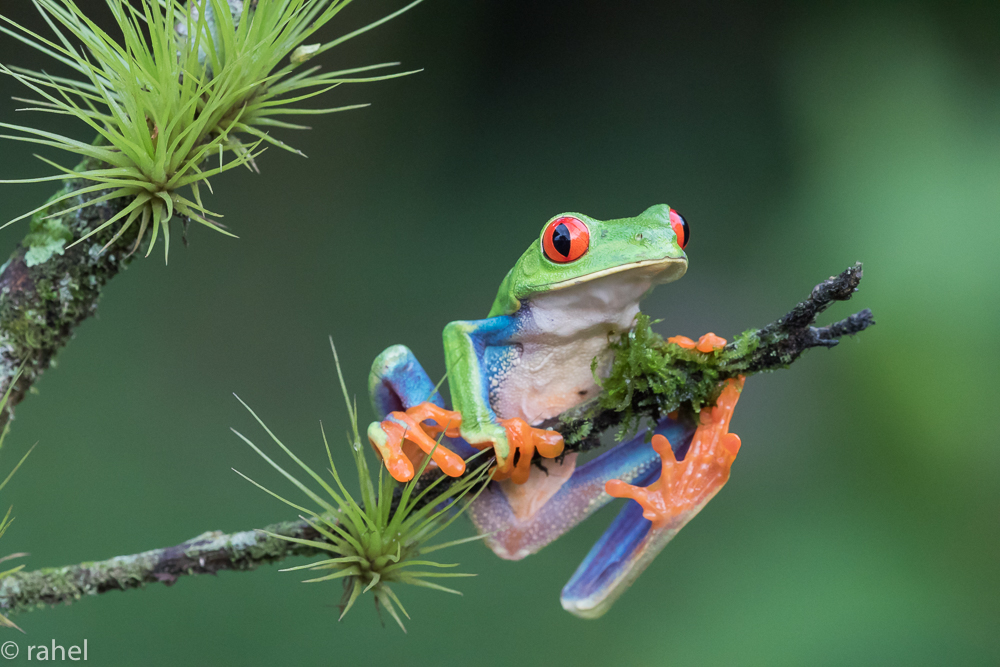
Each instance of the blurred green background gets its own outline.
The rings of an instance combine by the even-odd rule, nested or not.
[[[781,315],[821,280],[861,260],[866,276],[856,299],[829,312],[828,321],[871,306],[879,325],[832,351],[812,351],[789,371],[752,378],[732,425],[745,444],[728,487],[676,539],[605,618],[580,621],[559,608],[559,590],[618,509],[608,509],[529,560],[505,563],[476,543],[451,553],[478,578],[461,581],[461,599],[419,589],[398,591],[413,617],[407,634],[381,627],[368,601],[337,625],[338,584],[308,586],[273,567],[108,595],[18,617],[26,643],[87,643],[96,664],[844,665],[1000,663],[1000,452],[996,441],[1000,221],[1000,7],[997,3],[801,3],[428,0],[407,15],[322,57],[330,68],[397,59],[424,72],[405,79],[333,91],[334,103],[373,102],[370,109],[315,119],[312,133],[280,135],[306,149],[308,160],[272,150],[260,159],[261,177],[240,170],[217,180],[210,207],[225,214],[239,241],[195,228],[189,248],[139,262],[107,288],[97,319],[88,320],[18,411],[3,468],[35,441],[40,445],[5,493],[18,517],[1,551],[30,551],[29,568],[68,564],[171,545],[210,529],[241,530],[291,518],[288,510],[229,471],[233,466],[283,493],[289,488],[227,429],[262,435],[230,393],[236,391],[305,459],[321,466],[320,418],[335,434],[345,422],[326,336],[333,335],[343,353],[347,379],[362,401],[370,359],[392,342],[410,345],[434,377],[444,372],[440,335],[446,321],[484,317],[502,277],[551,214],[571,209],[602,218],[629,216],[662,201],[682,211],[693,228],[688,275],[657,291],[645,304],[664,334],[735,333]],[[0,143],[0,178],[49,174],[24,143]],[[43,185],[0,188],[0,218],[7,220],[42,202],[53,189]],[[325,35],[344,33],[403,4],[394,0],[357,1]],[[0,62],[54,68],[6,36],[0,40]],[[0,120],[23,121],[10,97],[26,92],[3,79]],[[28,2],[4,3],[3,13],[43,30]],[[9,251],[27,230],[23,222],[0,236]],[[60,130],[59,120],[36,116],[31,122]],[[91,1],[96,16],[107,23],[103,2]]]

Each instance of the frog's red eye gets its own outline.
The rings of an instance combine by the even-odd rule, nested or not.
[[[690,239],[690,233],[688,223],[677,211],[671,209],[669,214],[671,226],[676,236],[678,245],[682,249],[686,247]]]
[[[563,216],[551,221],[543,232],[542,239],[542,244],[545,256],[552,261],[558,263],[566,263],[574,261],[584,255],[589,247],[590,233],[586,225],[580,220],[571,216]]]

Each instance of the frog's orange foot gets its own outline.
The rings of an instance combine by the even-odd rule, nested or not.
[[[382,459],[390,475],[399,482],[407,482],[414,477],[414,462],[421,463],[424,455],[429,454],[436,465],[448,476],[457,477],[465,473],[465,461],[458,455],[438,443],[435,437],[442,433],[449,437],[458,437],[461,420],[460,413],[446,410],[428,401],[403,411],[393,411],[382,422],[373,422],[369,427],[367,433],[370,443]],[[422,424],[431,419],[434,424]]]
[[[564,441],[562,435],[555,431],[532,427],[523,420],[516,418],[498,420],[500,425],[504,427],[510,448],[510,454],[505,461],[498,465],[494,473],[493,480],[509,479],[516,484],[523,484],[528,481],[531,469],[531,462],[536,451],[544,458],[552,459],[563,453]]]
[[[743,384],[743,378],[728,381],[715,406],[703,409],[700,414],[700,423],[694,435],[688,452],[682,461],[677,461],[669,441],[663,435],[653,435],[652,446],[661,458],[662,471],[659,479],[646,487],[637,487],[620,480],[609,480],[605,486],[606,493],[614,497],[634,499],[643,509],[643,516],[653,523],[653,528],[658,529],[671,525],[682,526],[708,502],[728,480],[731,466],[739,450],[741,442],[738,436],[728,432],[729,423]]]
[[[710,332],[699,338],[697,343],[689,338],[682,336],[676,336],[668,338],[667,342],[675,344],[685,349],[695,349],[700,352],[705,353],[709,353],[722,348],[727,344],[727,340],[718,336]]]
[[[424,431],[435,438],[442,433],[451,438],[460,437],[460,429],[462,421],[462,416],[460,412],[445,409],[431,402],[427,401],[407,409],[406,414],[422,425]]]

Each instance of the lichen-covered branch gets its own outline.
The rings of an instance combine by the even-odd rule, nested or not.
[[[46,74],[0,64],[0,71],[31,90],[42,110],[80,120],[101,133],[93,145],[31,126],[2,123],[4,128],[20,134],[5,137],[60,150],[82,162],[73,171],[58,167],[68,180],[47,208],[33,216],[29,233],[0,270],[0,396],[11,386],[18,369],[24,369],[0,418],[0,429],[10,420],[17,405],[83,320],[94,313],[104,284],[126,267],[136,246],[150,244],[160,235],[166,253],[173,218],[225,231],[202,204],[201,191],[210,190],[209,177],[254,161],[262,142],[295,151],[266,131],[277,122],[270,115],[300,112],[287,106],[302,100],[297,91],[392,78],[407,73],[371,74],[387,64],[320,73],[318,67],[292,73],[313,53],[328,50],[412,8],[418,0],[381,19],[300,55],[297,48],[338,14],[350,0],[314,0],[307,10],[289,12],[282,3],[190,0],[183,11],[178,4],[143,0],[139,23],[127,12],[115,12],[116,30],[127,49],[92,24],[82,9],[68,2],[35,4],[52,28],[61,23],[60,37],[68,48],[55,55],[45,39],[5,18],[3,31],[75,70],[76,78],[53,80]],[[257,30],[238,30],[238,25],[258,16]],[[76,246],[72,245],[121,213],[109,226]],[[218,156],[219,167],[200,169],[208,158]],[[46,177],[3,182],[38,182],[52,180]],[[75,191],[87,192],[85,205]],[[159,31],[158,39],[151,39],[147,31]],[[213,76],[226,83],[214,86]],[[158,67],[142,65],[152,59]]]
[[[95,312],[103,288],[109,280],[121,272],[131,260],[130,250],[135,238],[131,235],[120,238],[102,253],[100,249],[112,239],[116,230],[114,224],[72,248],[67,247],[118,213],[122,205],[118,199],[69,211],[99,192],[79,197],[71,197],[32,217],[29,232],[0,270],[0,395],[6,391],[22,366],[24,370],[12,392],[6,407],[0,413],[0,429],[8,422],[14,409],[44,370],[48,368],[57,352],[70,340],[76,327]],[[69,182],[56,196],[68,193],[80,187],[78,182]]]
[[[706,354],[668,343],[650,329],[648,318],[641,315],[637,327],[614,344],[616,357],[610,376],[604,382],[599,396],[543,424],[565,435],[567,452],[588,450],[600,446],[602,432],[619,428],[619,435],[636,430],[642,421],[656,421],[677,410],[695,412],[702,406],[713,404],[722,380],[789,367],[807,348],[836,346],[842,337],[859,333],[875,323],[872,312],[866,309],[825,327],[813,326],[818,315],[835,302],[848,300],[857,289],[863,276],[862,265],[858,263],[814,287],[810,296],[781,318],[762,328],[745,332],[718,351]]]
[[[76,208],[86,201],[99,198],[103,191],[68,199],[35,214],[31,220],[29,232],[0,269],[0,395],[7,391],[19,370],[23,367],[6,405],[0,412],[0,430],[12,419],[14,410],[38,378],[51,364],[57,352],[71,339],[76,328],[81,322],[95,313],[102,290],[109,280],[120,273],[131,262],[135,233],[123,235],[102,253],[102,248],[114,238],[118,225],[112,225],[76,246],[68,247],[119,213],[127,203],[124,199],[115,199],[94,205]],[[93,183],[81,179],[66,181],[53,200]],[[87,158],[75,168],[77,173],[108,166],[94,159]],[[243,10],[242,0],[227,0],[231,12],[237,21]],[[179,35],[186,29],[184,23],[179,20],[175,27]]]
[[[127,590],[158,582],[172,585],[179,576],[216,573],[223,570],[246,571],[296,555],[315,555],[317,549],[269,536],[259,531],[246,531],[228,534],[212,530],[176,546],[70,566],[15,573],[0,580],[0,610],[6,614],[15,614],[41,607],[70,603],[83,597],[115,590]],[[273,533],[310,540],[323,539],[304,520],[269,525],[265,530]]]
[[[824,281],[813,288],[811,295],[780,319],[756,331],[752,335],[761,342],[747,364],[746,373],[752,373],[786,367],[806,350],[815,347],[835,347],[842,337],[857,334],[875,323],[871,309],[865,309],[845,319],[824,327],[812,326],[819,315],[835,302],[849,300],[858,287],[863,276],[863,267],[859,262],[845,271]]]

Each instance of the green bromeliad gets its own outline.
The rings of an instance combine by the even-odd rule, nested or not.
[[[73,187],[6,225],[71,202],[77,209],[109,201],[117,205],[114,214],[80,238],[50,236],[40,240],[29,260],[38,264],[109,227],[117,231],[105,249],[131,230],[135,237],[133,253],[146,238],[148,255],[161,235],[168,253],[171,221],[176,215],[233,237],[203,203],[204,189],[211,190],[211,178],[241,165],[256,170],[255,159],[267,145],[303,154],[271,134],[275,130],[305,130],[308,126],[289,122],[289,118],[331,113],[368,106],[364,104],[316,109],[300,104],[347,83],[378,81],[411,73],[375,73],[398,63],[385,63],[327,72],[304,63],[418,4],[417,0],[380,20],[330,41],[306,44],[352,0],[275,0],[260,3],[237,0],[143,0],[134,4],[124,0],[106,0],[121,40],[104,31],[72,0],[31,0],[53,33],[49,39],[0,14],[0,32],[32,47],[69,69],[75,75],[68,78],[0,63],[0,72],[20,82],[34,96],[26,110],[69,116],[86,125],[87,138],[97,135],[97,142],[90,143],[28,125],[0,124],[18,134],[0,137],[60,149],[82,163],[76,169],[39,158],[60,173],[51,176],[0,181],[4,183],[67,182]]]

